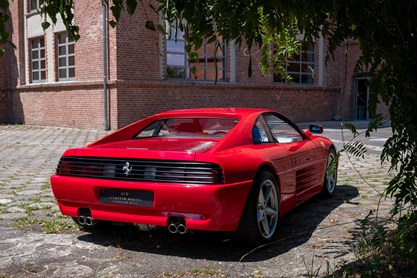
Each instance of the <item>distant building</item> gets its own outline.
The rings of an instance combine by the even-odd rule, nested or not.
[[[354,42],[348,42],[335,53],[335,60],[326,63],[327,41],[319,38],[313,47],[302,49],[302,54],[295,58],[287,68],[294,80],[294,84],[289,86],[278,76],[262,76],[258,64],[260,57],[259,53],[249,53],[244,47],[239,48],[230,42],[223,44],[216,57],[217,66],[214,61],[214,44],[205,44],[199,53],[198,62],[190,63],[183,47],[182,34],[178,32],[176,40],[145,29],[146,20],[159,21],[158,17],[151,9],[145,13],[139,9],[132,17],[124,14],[116,28],[107,28],[106,50],[107,70],[106,75],[107,115],[105,119],[103,65],[103,21],[107,27],[108,17],[103,20],[101,1],[75,1],[75,23],[80,26],[81,39],[75,43],[68,36],[61,21],[44,31],[41,26],[42,18],[37,9],[42,0],[10,1],[10,17],[8,29],[16,49],[6,44],[6,54],[0,61],[0,122],[102,129],[106,122],[111,129],[117,129],[148,115],[170,109],[197,107],[261,107],[277,109],[297,122],[322,121],[337,119],[369,119],[367,105],[369,94],[366,74],[355,76],[353,70],[360,53],[358,45]],[[248,79],[248,55],[252,55],[253,75]],[[191,72],[192,66],[196,68],[196,75]],[[218,80],[215,85],[216,70]]]

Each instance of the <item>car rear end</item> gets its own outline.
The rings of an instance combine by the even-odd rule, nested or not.
[[[184,231],[190,229],[216,231],[232,231],[236,230],[251,182],[247,181],[225,184],[224,174],[221,165],[211,162],[200,162],[194,161],[195,154],[188,152],[135,151],[143,158],[125,158],[132,155],[132,150],[108,149],[75,149],[64,153],[59,162],[55,174],[51,178],[52,189],[62,214],[78,219],[80,224],[90,225],[99,220],[143,224],[167,227],[171,227],[173,232],[178,231],[172,225],[184,227]],[[113,153],[113,157],[108,157],[109,153]]]

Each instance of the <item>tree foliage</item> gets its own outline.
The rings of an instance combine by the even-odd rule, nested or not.
[[[7,22],[9,18],[8,11],[9,4],[8,0],[0,0],[0,46],[6,44],[8,41],[9,34],[5,31],[6,26],[6,22]],[[0,48],[0,56],[1,58],[4,54],[4,50],[1,46]]]

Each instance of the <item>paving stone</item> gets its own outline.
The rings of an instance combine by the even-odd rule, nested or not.
[[[42,209],[52,207],[56,205],[55,203],[47,202],[42,202],[38,203],[34,203],[27,206],[31,208]]]
[[[36,197],[34,196],[43,192],[40,190],[34,190],[30,189],[32,190],[25,190],[16,192],[17,195],[30,195]]]
[[[4,205],[12,202],[14,201],[10,199],[0,199],[0,205]]]
[[[10,213],[24,213],[25,211],[26,210],[20,207],[9,207],[6,211]]]
[[[0,219],[15,219],[29,216],[25,213],[15,212],[11,213],[6,213],[0,214]]]

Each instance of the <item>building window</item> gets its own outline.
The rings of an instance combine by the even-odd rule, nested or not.
[[[30,53],[31,67],[30,65],[31,73],[31,82],[35,83],[40,82],[44,82],[46,79],[46,68],[45,49],[45,45],[44,38],[37,38],[31,40],[31,49]]]
[[[62,81],[75,80],[75,54],[74,49],[75,47],[74,40],[69,37],[67,33],[63,33],[61,34],[57,34],[57,62],[58,80]]]
[[[314,65],[315,61],[314,52],[314,47],[307,47],[300,45],[300,55],[295,55],[290,59],[288,59],[288,65],[285,66],[286,72],[292,77],[294,84],[314,84]],[[284,78],[280,75],[274,75],[274,82],[282,82],[282,83],[286,82]]]
[[[225,80],[226,78],[225,71],[226,73],[225,60],[225,45],[223,42],[220,50],[219,48],[215,54],[215,43],[204,43],[202,47],[199,49],[197,61],[192,61],[189,59],[185,50],[185,42],[183,38],[183,34],[178,28],[177,33],[177,39],[173,36],[167,40],[167,49],[166,53],[167,63],[167,78],[172,79],[201,80],[206,81],[212,81],[216,80],[216,65],[217,67],[217,80]],[[195,73],[191,72],[193,67],[195,68]]]
[[[40,9],[40,5],[41,7],[43,3],[44,5],[44,0],[30,0],[29,2],[28,0],[29,6],[29,12],[31,11],[38,10]]]

